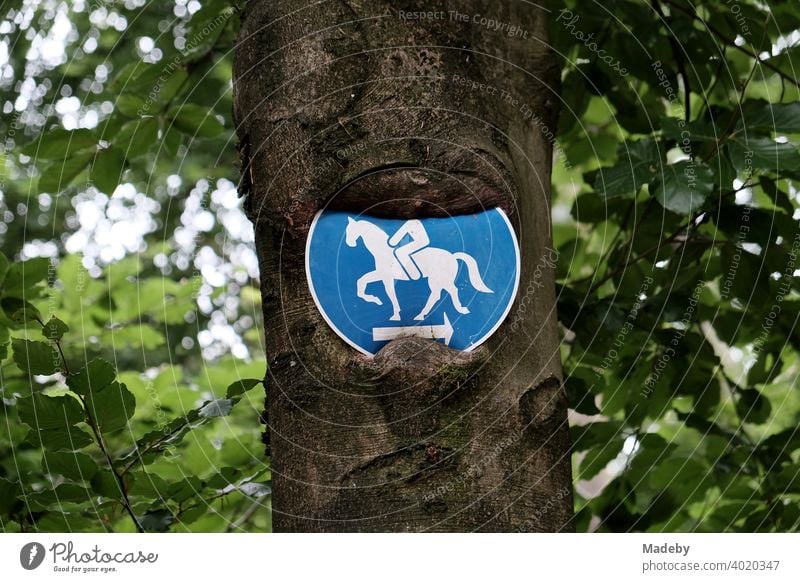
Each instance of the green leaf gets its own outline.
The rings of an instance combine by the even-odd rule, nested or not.
[[[748,252],[739,247],[735,247],[727,244],[722,250],[720,256],[725,275],[722,281],[722,289],[724,294],[739,298],[745,304],[749,304],[756,298],[763,297],[768,290],[766,277],[767,273],[763,265],[763,258]]]
[[[130,94],[123,94],[118,97],[115,103],[116,109],[126,116],[131,117],[139,117],[140,113],[139,112],[144,107],[145,103],[144,99],[136,95]]]
[[[165,128],[162,143],[159,150],[162,155],[165,154],[170,156],[174,156],[180,154],[184,138],[181,132],[173,124],[173,126]]]
[[[42,335],[47,339],[54,341],[59,341],[70,328],[62,321],[54,316],[51,316],[51,319],[42,327]]]
[[[40,386],[33,386],[29,378],[26,378],[20,375],[14,375],[17,377],[12,377],[4,378],[3,384],[0,384],[0,396],[7,398],[15,398],[19,399],[27,397],[34,393],[34,389],[40,389]]]
[[[97,188],[103,192],[110,195],[115,190],[121,179],[125,163],[125,156],[122,151],[113,147],[101,151],[98,153],[90,171],[90,178]]]
[[[149,432],[137,440],[135,448],[122,457],[120,461],[130,461],[135,459],[143,464],[147,464],[156,460],[158,456],[170,447],[179,444],[191,428],[196,427],[208,420],[201,419],[196,409],[189,411],[186,416],[173,419],[165,426]]]
[[[732,443],[739,444],[742,442],[740,437],[734,432],[732,432],[707,419],[702,415],[693,412],[689,413],[679,413],[678,418],[688,427],[698,431],[704,436],[712,435],[717,436]]]
[[[565,382],[565,389],[569,406],[576,411],[582,414],[591,415],[598,414],[599,412],[595,404],[595,395],[591,393],[587,385],[588,375],[583,373],[584,368],[579,374],[573,373],[568,376]],[[594,372],[589,371],[589,373],[594,374]],[[598,382],[602,381],[598,378]]]
[[[93,391],[98,392],[113,382],[116,377],[116,370],[110,362],[97,358],[89,362],[87,366],[82,369],[77,373],[68,377],[67,382],[68,387],[74,392],[80,395],[85,396]]]
[[[15,262],[8,268],[4,282],[2,293],[4,298],[9,297],[19,298],[24,300],[38,297],[39,294],[34,292],[34,287],[39,283],[47,278],[51,268],[51,263],[49,259],[45,258],[34,258],[23,262]]]
[[[182,102],[185,98],[185,92],[178,96],[178,91],[183,89],[185,91],[188,87],[185,83],[189,75],[185,69],[180,69],[171,73],[169,77],[160,87],[157,99],[159,109],[162,104],[168,103],[177,97],[176,102]]]
[[[214,137],[224,132],[224,126],[218,121],[213,112],[202,106],[193,104],[185,104],[172,109],[168,116],[179,130],[184,133],[194,137]]]
[[[156,510],[145,513],[140,520],[142,526],[145,531],[154,532],[167,532],[174,519],[171,513],[167,510]]]
[[[570,432],[574,451],[580,451],[587,450],[594,447],[603,445],[611,441],[620,440],[622,435],[622,426],[620,422],[614,421],[612,422],[596,422],[590,423],[584,426],[575,426],[570,428]]]
[[[135,399],[125,385],[118,382],[113,382],[98,390],[92,389],[86,397],[86,403],[87,409],[94,419],[102,433],[108,434],[122,429],[128,426],[128,420],[134,415],[136,403]]]
[[[757,169],[773,172],[793,172],[800,171],[800,156],[795,145],[791,142],[779,143],[769,138],[749,138],[737,137],[728,144],[731,159],[736,169],[742,172],[746,175]]]
[[[657,490],[670,489],[687,502],[696,498],[705,495],[713,475],[709,471],[701,462],[686,458],[672,457],[663,461],[649,475],[650,486]]]
[[[769,454],[773,456],[784,455],[789,455],[794,451],[800,448],[800,427],[794,426],[790,428],[773,435],[764,440],[759,446],[767,450]]]
[[[95,151],[86,151],[55,162],[44,169],[38,183],[38,189],[43,192],[54,193],[58,193],[67,188],[70,184],[95,158]]]
[[[10,264],[6,256],[0,251],[0,292],[2,292],[3,286],[5,282],[6,276],[10,266]]]
[[[34,429],[51,429],[64,430],[84,420],[84,412],[82,406],[75,398],[68,396],[51,397],[35,393],[27,397],[17,400],[17,407],[20,420]]]
[[[663,207],[678,214],[688,215],[702,207],[713,188],[714,177],[710,167],[700,163],[687,161],[683,161],[663,167],[663,175],[659,175],[654,182],[654,195]]]
[[[41,136],[28,144],[21,149],[21,153],[35,159],[66,159],[83,150],[96,146],[97,140],[91,131],[87,129],[68,130],[59,128]]]
[[[191,410],[183,417],[173,419],[164,427],[150,432],[137,440],[136,447],[120,460],[124,461],[138,458],[140,451],[150,451],[140,459],[143,464],[151,462],[168,447],[178,444],[190,429],[195,429],[199,426],[215,418],[229,415],[234,407],[240,400],[243,393],[261,382],[259,380],[245,379],[233,383],[227,388],[231,398],[219,398],[202,404],[199,409]]]
[[[34,305],[27,301],[13,297],[7,297],[0,300],[0,304],[4,313],[12,322],[18,326],[24,326],[28,323],[41,321],[41,315]]]
[[[156,118],[149,118],[145,119],[130,121],[123,126],[114,140],[115,146],[121,150],[127,159],[133,159],[146,153],[152,147],[158,144],[158,137],[159,123]]]
[[[792,79],[796,78],[798,65],[800,61],[800,45],[796,44],[783,50],[779,54],[768,59],[765,62],[782,71],[787,76]],[[774,16],[769,17],[774,19]],[[767,69],[765,72],[769,72]]]
[[[92,437],[79,427],[75,426],[62,426],[64,427],[53,429],[39,429],[33,428],[27,438],[33,445],[52,451],[73,451],[81,449],[93,443]]]
[[[235,483],[241,475],[241,471],[239,469],[232,467],[223,467],[217,473],[206,480],[206,486],[213,489],[223,489]]]
[[[204,486],[199,478],[192,476],[173,483],[169,483],[168,497],[177,503],[181,503],[198,495],[200,491],[204,489]]]
[[[652,180],[656,173],[660,171],[662,165],[658,145],[652,140],[643,140],[636,142],[621,144],[618,150],[618,163],[610,168],[601,168],[594,182],[594,189],[605,198],[610,198],[638,193],[642,186]]]
[[[41,375],[50,375],[55,373],[60,370],[60,359],[58,354],[49,344],[42,342],[36,342],[20,339],[12,339],[13,357],[15,362],[19,368],[32,374]]]
[[[118,500],[122,499],[119,482],[114,474],[109,470],[104,469],[99,471],[91,478],[91,483],[92,491],[104,497],[111,499]]]
[[[243,379],[232,383],[228,387],[226,391],[226,398],[230,399],[243,394],[262,382],[261,380],[255,379]]]
[[[715,174],[715,182],[723,192],[730,190],[734,187],[734,181],[738,178],[739,174],[733,164],[730,158],[730,153],[727,147],[717,148],[716,153],[708,162],[710,167],[712,167]]]
[[[10,336],[9,333],[9,329],[4,326],[0,322],[0,361],[5,360],[8,354],[8,349]]]
[[[609,442],[589,450],[581,461],[579,467],[579,479],[584,480],[588,480],[592,478],[618,456],[622,449],[623,440]]]
[[[184,55],[190,62],[205,56],[216,43],[234,12],[230,2],[226,0],[209,0],[202,4],[201,10],[193,16],[189,23],[190,27],[186,36],[193,40],[186,48]]]
[[[128,490],[131,495],[139,495],[153,499],[164,500],[168,499],[168,493],[170,485],[162,478],[154,473],[148,473],[144,471],[138,471],[129,473],[132,480]]]
[[[92,496],[90,491],[84,487],[69,483],[62,483],[58,487],[54,488],[27,494],[25,498],[26,504],[35,511],[40,511],[52,508],[61,511],[64,503],[77,503],[88,502]]]
[[[144,349],[149,351],[164,345],[165,339],[162,333],[157,329],[152,326],[142,325],[124,325],[104,332],[103,336],[110,344],[140,349]]]
[[[776,181],[766,176],[762,176],[759,180],[759,184],[775,206],[784,210],[787,215],[791,216],[794,214],[795,208],[787,192],[784,191],[778,187]]]
[[[138,91],[142,94],[150,94],[158,90],[159,82],[163,82],[167,75],[175,74],[174,65],[171,59],[166,59],[156,64],[145,63],[137,59],[121,68],[109,86],[110,90],[117,92],[125,92],[132,93]]]
[[[783,359],[778,356],[784,340],[783,338],[779,338],[780,344],[776,346],[778,354],[773,355],[768,349],[762,349],[755,362],[749,370],[747,376],[747,381],[749,385],[769,383],[780,374],[784,363]],[[769,342],[765,342],[765,347],[769,348]]]
[[[88,531],[96,532],[98,527],[98,518],[96,513],[92,518],[85,517],[76,511],[70,512],[64,512],[62,507],[57,511],[52,511],[48,512],[36,520],[36,527],[38,532],[49,533],[77,532]]]
[[[756,129],[779,133],[800,133],[800,102],[784,103],[769,103],[763,100],[748,100],[743,107],[742,118],[739,122],[738,127],[750,132]]]
[[[234,403],[232,399],[217,399],[207,403],[199,409],[199,415],[204,418],[210,418],[226,416],[230,414]]]
[[[21,494],[21,488],[18,482],[13,482],[0,477],[0,515],[7,515],[17,510],[21,504],[16,498]]]
[[[762,395],[757,389],[740,389],[736,391],[737,396],[736,403],[736,410],[743,422],[758,424],[762,424],[768,421],[771,413],[771,406],[769,400]]]
[[[97,465],[93,459],[84,453],[70,452],[59,452],[45,451],[42,466],[45,472],[51,474],[59,474],[71,480],[89,480],[97,473],[98,469]]]
[[[704,120],[696,120],[686,124],[682,119],[674,118],[670,117],[662,120],[662,125],[661,127],[663,135],[679,142],[682,147],[683,141],[688,138],[692,143],[709,142],[715,142],[722,137],[720,133],[723,129],[707,122]]]
[[[194,522],[198,519],[207,515],[208,509],[204,506],[200,505],[200,506],[193,507],[182,512],[177,518],[180,524],[189,524]]]
[[[793,464],[791,464],[784,467],[780,470],[770,474],[773,482],[777,490],[789,493],[800,494],[800,467]]]

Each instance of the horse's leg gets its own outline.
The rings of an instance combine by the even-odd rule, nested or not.
[[[390,321],[400,321],[400,308],[395,289],[395,280],[392,278],[384,278],[383,282],[387,296],[388,296],[393,308],[393,315],[390,317]]]
[[[364,275],[357,280],[357,296],[365,301],[379,305],[383,305],[381,299],[376,296],[366,293],[366,288],[368,284],[378,281],[379,277],[376,270]]]
[[[454,283],[451,283],[445,287],[445,289],[451,297],[454,306],[457,311],[461,314],[465,315],[470,313],[469,309],[461,304],[459,297],[458,290]]]
[[[450,295],[454,307],[459,314],[469,314],[470,310],[461,304],[458,290],[455,283],[458,273],[458,264],[456,259],[452,254],[448,254],[448,260],[443,262],[438,272],[440,279],[439,285]]]
[[[433,286],[436,284],[429,280],[429,283],[431,283],[431,292],[427,301],[424,307],[420,313],[413,320],[421,321],[425,319],[433,308],[440,298],[442,290],[442,288],[437,286]]]
[[[442,260],[436,269],[428,269],[426,264],[423,273],[429,277],[429,285],[431,286],[432,294],[425,308],[417,318],[423,320],[438,299],[443,289],[451,296],[452,302],[457,312],[461,314],[469,314],[470,310],[461,304],[458,291],[455,282],[458,272],[458,264],[456,259],[451,253],[446,253],[446,260]],[[437,290],[434,296],[434,289]],[[427,269],[428,273],[424,273]]]
[[[418,253],[419,258],[418,263],[422,276],[427,278],[430,290],[430,294],[426,303],[422,310],[413,319],[420,322],[426,318],[439,300],[444,286],[443,276],[446,277],[449,265],[440,263],[434,264],[436,257],[431,255],[424,250]],[[457,265],[453,259],[452,262],[457,270]],[[443,250],[442,253],[447,253]]]

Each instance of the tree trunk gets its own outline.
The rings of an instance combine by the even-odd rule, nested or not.
[[[557,114],[559,69],[547,47],[546,15],[532,3],[473,0],[461,2],[346,0],[315,3],[298,0],[250,0],[245,11],[234,64],[235,113],[243,165],[242,193],[256,230],[269,362],[265,419],[273,473],[273,522],[275,531],[558,531],[572,528],[572,486],[566,400],[562,386],[552,264],[549,197],[552,140]],[[521,287],[507,320],[483,346],[466,354],[433,341],[410,337],[392,341],[371,359],[342,342],[324,321],[309,293],[304,264],[305,240],[316,211],[326,207],[400,218],[471,213],[498,206],[509,215],[521,245]],[[410,13],[432,11],[422,19]]]

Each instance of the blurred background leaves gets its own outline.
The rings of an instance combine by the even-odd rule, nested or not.
[[[0,432],[0,526],[4,531],[269,530],[269,466],[261,440],[263,391],[253,390],[265,373],[253,233],[241,210],[235,184],[237,173],[231,118],[231,51],[238,21],[237,8],[226,2],[44,2],[4,2],[0,16],[0,98],[5,142],[0,204],[3,253],[0,327],[3,428]]]

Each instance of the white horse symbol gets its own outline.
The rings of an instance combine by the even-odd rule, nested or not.
[[[374,256],[376,269],[360,277],[357,282],[357,296],[367,302],[383,305],[381,299],[365,292],[368,284],[381,281],[394,309],[390,321],[400,321],[400,308],[395,290],[395,281],[407,281],[411,278],[396,257],[393,249],[389,242],[389,236],[380,228],[367,220],[355,220],[348,217],[348,225],[346,229],[346,244],[351,247],[355,247],[359,239],[363,240],[367,250]],[[462,252],[452,253],[444,249],[433,247],[426,247],[414,252],[413,259],[423,278],[427,278],[430,291],[430,295],[424,308],[414,319],[420,321],[425,319],[440,298],[442,291],[446,291],[450,296],[455,309],[462,314],[469,314],[469,309],[461,304],[455,282],[458,271],[458,259],[466,264],[471,285],[480,292],[493,293],[484,283],[480,275],[476,261],[472,256]]]

